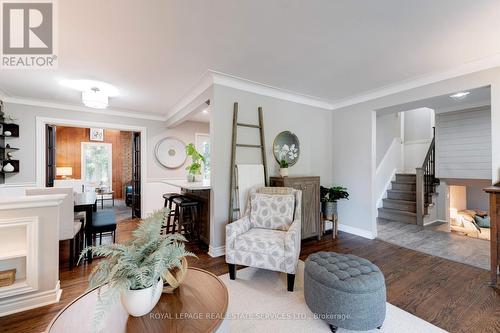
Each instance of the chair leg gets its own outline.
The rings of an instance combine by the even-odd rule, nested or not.
[[[228,264],[229,271],[230,277],[231,280],[235,280],[236,278],[236,265],[234,264]]]
[[[116,231],[117,230],[113,231],[113,243],[116,243]]]
[[[332,332],[334,333],[337,332],[338,327],[335,326],[330,324],[331,333]]]
[[[69,264],[69,269],[71,270],[73,268],[74,262],[74,238],[72,239],[70,239],[70,247]]]
[[[293,292],[294,290],[295,274],[287,274],[287,289],[289,292]]]

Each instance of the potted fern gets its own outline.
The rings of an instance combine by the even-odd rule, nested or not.
[[[122,304],[129,314],[133,316],[141,316],[151,312],[161,296],[163,285],[163,277],[170,269],[181,268],[185,256],[193,256],[195,255],[185,250],[185,238],[179,234],[161,235],[162,224],[168,213],[168,209],[163,209],[155,212],[147,218],[139,223],[137,229],[132,232],[132,239],[122,244],[108,244],[88,247],[81,252],[80,261],[88,251],[97,256],[102,256],[106,258],[98,263],[89,276],[89,290],[99,287],[99,295],[94,316],[94,325],[98,326],[104,318],[108,308],[120,298]]]
[[[202,162],[205,163],[205,157],[199,153],[196,149],[193,143],[191,143],[186,146],[186,151],[187,155],[191,157],[192,163],[186,167],[187,172],[188,170],[187,179],[189,182],[202,181],[203,179],[201,171],[202,169]]]
[[[337,215],[337,201],[341,199],[348,199],[349,195],[346,188],[339,186],[328,188],[321,186],[320,191],[323,215],[328,220],[333,220],[334,215]]]

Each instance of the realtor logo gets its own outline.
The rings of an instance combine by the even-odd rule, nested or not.
[[[57,59],[55,52],[55,29],[54,10],[55,4],[54,0],[23,1],[15,0],[1,0],[2,18],[2,68],[55,68]]]

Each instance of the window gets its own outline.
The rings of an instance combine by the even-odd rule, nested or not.
[[[195,136],[195,145],[197,150],[200,154],[204,156],[205,160],[205,162],[203,166],[203,179],[205,180],[209,180],[210,178],[210,138],[209,134],[204,134],[196,133]]]
[[[81,156],[82,172],[82,179],[87,189],[99,187],[100,188],[104,188],[108,190],[112,190],[112,145],[107,143],[102,143],[82,142]]]

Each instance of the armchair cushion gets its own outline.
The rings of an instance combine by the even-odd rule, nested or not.
[[[275,256],[284,256],[284,241],[286,233],[282,231],[258,228],[254,228],[236,238],[235,249],[238,251],[243,251],[267,254]]]
[[[295,203],[295,199],[294,195],[274,195],[258,193],[252,193],[250,200],[251,209],[250,214],[251,228],[260,228],[285,231],[288,230],[293,221]]]

